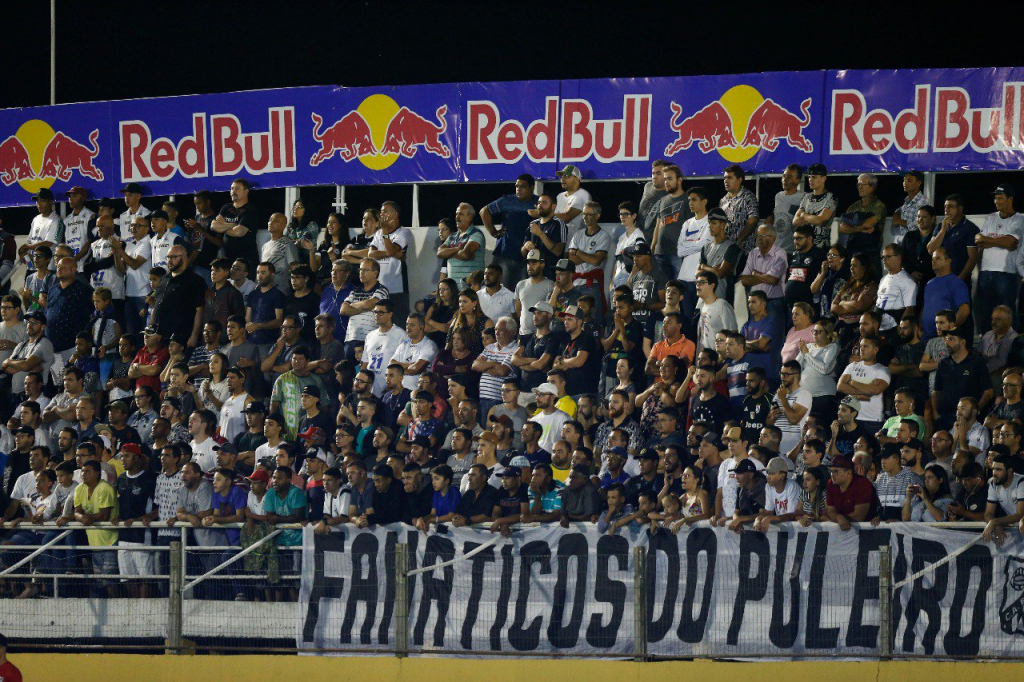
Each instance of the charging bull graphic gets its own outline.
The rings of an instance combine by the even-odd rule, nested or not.
[[[92,146],[92,150],[61,132],[57,132],[47,145],[43,155],[43,160],[38,178],[56,178],[62,181],[70,180],[73,171],[77,170],[83,175],[98,181],[103,180],[104,176],[101,170],[93,164],[93,159],[98,155],[100,150],[97,142],[99,134],[98,128],[90,134],[89,141]]]
[[[340,153],[342,160],[348,162],[363,155],[376,155],[377,151],[373,143],[371,128],[360,112],[353,110],[344,116],[321,134],[320,129],[324,119],[315,113],[311,114],[314,124],[313,137],[320,145],[320,150],[315,153],[311,159],[310,164],[316,166],[333,156],[336,152]]]
[[[744,146],[757,146],[768,151],[775,151],[779,145],[779,140],[785,140],[790,146],[808,153],[813,151],[813,145],[801,132],[811,123],[809,111],[812,99],[808,98],[801,103],[800,108],[803,118],[799,117],[776,103],[770,98],[766,98],[751,115],[742,144]]]
[[[429,152],[448,159],[451,155],[450,149],[440,141],[440,136],[446,131],[447,123],[444,117],[448,106],[442,105],[435,111],[439,126],[434,124],[404,106],[398,112],[388,125],[384,143],[381,154],[400,154],[407,158],[413,158],[420,146]]]
[[[683,112],[682,106],[674,102],[669,103],[673,113],[670,126],[677,134],[677,139],[665,148],[665,155],[670,156],[689,148],[696,141],[701,152],[706,153],[718,148],[736,146],[731,117],[729,111],[718,101],[712,102],[688,118],[678,121]]]
[[[31,165],[29,156],[23,142],[15,136],[10,136],[0,144],[0,180],[5,186],[9,186],[17,182],[25,180],[31,180],[36,177]]]

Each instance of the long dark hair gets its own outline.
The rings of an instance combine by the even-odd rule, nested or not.
[[[310,221],[310,214],[311,212],[305,201],[300,197],[293,202],[292,209],[292,215],[289,219],[288,228],[304,228]],[[301,204],[305,210],[301,221],[296,220],[294,213],[294,206],[297,204]]]

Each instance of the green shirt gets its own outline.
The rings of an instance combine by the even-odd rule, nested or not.
[[[908,419],[913,421],[918,424],[919,430],[919,438],[923,439],[926,433],[927,433],[925,423],[922,418],[916,415],[911,415],[907,417],[901,417],[898,414],[885,421],[883,425],[883,430],[888,438],[896,438],[901,420]]]
[[[318,375],[312,374],[302,377],[295,375],[294,371],[290,370],[283,374],[275,381],[270,401],[280,403],[280,410],[286,420],[285,440],[292,442],[296,440],[299,422],[304,412],[301,407],[300,398],[303,389],[306,385],[317,387],[323,404],[326,391],[322,381]]]
[[[74,504],[75,508],[81,507],[83,512],[90,514],[98,514],[101,509],[112,508],[110,520],[116,520],[118,515],[118,509],[116,493],[112,486],[101,480],[94,489],[90,497],[87,485],[81,484],[75,489],[74,498]],[[90,546],[112,546],[117,544],[119,535],[116,530],[94,529],[86,529]]]

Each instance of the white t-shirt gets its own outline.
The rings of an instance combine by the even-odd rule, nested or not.
[[[799,500],[801,492],[801,486],[792,479],[788,479],[782,492],[777,492],[771,484],[766,485],[766,499],[765,510],[769,513],[781,516],[797,512],[800,508]]]
[[[149,273],[151,268],[152,246],[151,237],[148,235],[136,244],[133,238],[126,242],[124,246],[126,254],[134,258],[143,258],[144,262],[136,269],[127,264],[125,275],[126,285],[126,297],[146,297],[151,291],[151,285],[149,279]]]
[[[376,328],[367,334],[364,344],[363,362],[366,366],[375,376],[372,392],[379,399],[385,391],[385,372],[400,344],[408,339],[406,332],[398,325],[393,325],[385,334]]]
[[[482,311],[487,318],[495,322],[501,317],[508,316],[515,319],[515,296],[513,292],[502,285],[496,293],[492,295],[487,291],[486,287],[481,288],[477,293],[480,306]]]
[[[426,365],[423,371],[429,371],[431,365],[438,352],[437,345],[429,338],[423,337],[419,343],[414,343],[408,338],[399,344],[393,355],[393,360],[402,363],[412,363],[422,360],[426,360]],[[403,379],[403,387],[411,391],[416,391],[420,375],[406,373]]]
[[[44,242],[49,242],[54,246],[60,242],[62,223],[59,213],[53,212],[48,216],[36,215],[32,220],[29,234],[26,242],[29,246]],[[31,272],[35,272],[32,250],[30,249],[23,258]],[[55,258],[51,263],[51,270],[55,269]]]
[[[632,234],[625,233],[620,236],[615,247],[615,256],[617,257],[612,280],[613,286],[618,286],[627,283],[630,271],[626,269],[622,260],[618,259],[626,249],[633,247],[639,242],[645,241],[643,232],[639,227],[634,230]]]
[[[1017,239],[1019,248],[1019,241],[1024,238],[1024,215],[1016,213],[1006,218],[1001,218],[998,212],[993,212],[987,216],[980,230],[980,235],[996,238],[1006,236],[1011,236]],[[981,250],[981,271],[1016,273],[1016,252],[996,247],[992,247]]]
[[[887,367],[877,362],[869,366],[861,362],[854,362],[847,366],[842,375],[849,376],[855,381],[868,384],[877,379],[881,379],[888,385],[891,380],[891,375]],[[861,409],[858,415],[858,420],[873,422],[881,422],[883,418],[883,393],[872,396],[868,401],[861,400]]]
[[[780,453],[786,454],[795,447],[801,436],[802,429],[810,412],[812,401],[811,393],[806,389],[802,387],[789,394],[786,399],[791,407],[798,405],[808,409],[798,424],[791,424],[783,410],[774,424],[781,432]],[[777,396],[772,399],[772,407],[780,407]]]
[[[709,221],[707,215],[701,219],[693,217],[684,222],[680,232],[677,244],[677,256],[683,260],[677,276],[681,281],[694,282],[704,246],[711,237],[708,226]]]
[[[133,214],[128,210],[124,211],[116,221],[119,226],[120,238],[124,241],[128,241],[131,237],[131,225],[134,218],[138,216],[146,216],[151,214],[151,211],[144,206],[140,205],[138,212]]]
[[[877,309],[883,313],[880,329],[884,331],[896,327],[899,322],[885,311],[898,311],[901,315],[903,310],[916,305],[917,291],[917,285],[904,269],[895,275],[887,274],[881,279],[877,290],[876,303]]]
[[[276,455],[278,447],[285,443],[282,440],[278,445],[272,446],[268,443],[264,443],[257,447],[254,453],[255,464],[257,465],[264,460],[269,459],[274,462],[274,466],[276,467]]]
[[[71,248],[73,253],[77,256],[88,242],[90,222],[95,219],[96,214],[84,206],[78,215],[70,214],[64,218],[65,231],[64,238],[65,243]],[[82,272],[84,265],[84,260],[78,260],[78,270]]]
[[[116,300],[123,300],[125,296],[125,275],[112,265],[108,268],[94,271],[90,276],[90,283],[93,288],[106,287],[110,289],[112,298]],[[112,256],[113,250],[108,240],[98,239],[90,245],[90,252],[93,259],[98,260]]]
[[[567,234],[570,239],[577,231],[584,229],[584,220],[582,214],[585,204],[592,199],[588,191],[581,187],[576,192],[571,195],[564,191],[558,194],[556,201],[556,213],[561,214],[572,208],[578,209],[580,213],[570,221],[566,221]]]
[[[554,444],[561,440],[562,425],[572,420],[570,416],[561,410],[556,409],[552,414],[547,415],[542,411],[531,417],[528,421],[532,421],[538,423],[542,428],[542,434],[538,443],[539,447],[550,453],[553,449]]]
[[[997,486],[990,480],[988,487],[988,492],[987,501],[990,503],[998,503],[1002,510],[1002,514],[1010,515],[1016,513],[1016,506],[1018,502],[1024,498],[1024,475],[1018,474],[1014,474],[1009,487]],[[997,511],[997,514],[1001,515],[1001,513]]]
[[[192,450],[192,460],[198,464],[205,474],[216,468],[216,452],[212,449],[218,444],[212,437],[208,437],[200,444],[193,439],[190,443]]]
[[[380,268],[379,281],[392,294],[405,292],[402,282],[402,260],[390,257],[386,257],[378,261]],[[400,246],[403,250],[407,250],[413,241],[411,231],[403,226],[384,236],[382,229],[376,232],[370,243],[370,248],[383,251],[384,247],[383,238],[387,236],[390,241]]]
[[[573,249],[588,255],[594,255],[600,252],[605,252],[607,259],[607,253],[612,250],[612,239],[609,233],[600,228],[594,235],[587,234],[586,229],[581,229],[572,236],[566,249],[566,253]],[[584,262],[576,265],[575,271],[577,275],[603,269],[603,265],[597,265]]]
[[[703,300],[699,300],[696,307],[699,314],[697,337],[698,352],[701,348],[715,349],[715,335],[722,330],[736,330],[738,327],[733,307],[721,297],[710,305],[706,305]]]
[[[719,468],[717,489],[722,491],[723,515],[728,518],[734,515],[739,491],[739,486],[736,480],[736,476],[733,470],[739,463],[733,456],[724,460]],[[758,471],[763,471],[764,466],[758,459],[748,458],[752,461]]]
[[[337,496],[325,493],[323,508],[323,513],[325,517],[330,517],[347,516],[351,505],[351,495],[350,488],[346,486],[340,490]],[[333,532],[340,532],[342,529],[341,525],[331,527]]]
[[[184,242],[179,236],[168,230],[162,236],[158,236],[155,232],[150,236],[151,244],[151,263],[152,267],[162,267],[167,269],[167,256],[170,249],[174,244]]]
[[[37,493],[36,472],[29,471],[20,475],[13,486],[10,498],[16,500],[26,503],[31,497]]]
[[[247,496],[247,506],[248,510],[257,515],[264,515],[265,513],[264,502],[266,494],[260,499],[254,492],[250,490]]]

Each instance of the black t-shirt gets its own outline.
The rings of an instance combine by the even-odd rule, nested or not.
[[[298,297],[293,294],[287,297],[284,309],[284,316],[294,315],[298,317],[301,326],[300,337],[307,347],[312,346],[316,340],[314,328],[316,316],[320,314],[320,298],[311,292],[302,297]]]
[[[500,516],[518,516],[521,511],[520,503],[524,503],[529,504],[529,495],[527,486],[521,482],[519,486],[513,493],[503,487],[499,490],[495,505],[501,508]]]
[[[978,400],[984,392],[992,387],[986,364],[978,353],[970,351],[962,363],[956,363],[951,356],[941,360],[937,366],[934,390],[941,392],[939,408],[940,414],[955,414],[956,406],[960,399],[966,396],[970,396]]]
[[[456,508],[456,513],[461,515],[469,519],[475,516],[484,515],[491,519],[494,506],[497,506],[498,491],[489,484],[485,484],[484,486],[478,493],[472,490],[467,491]]]
[[[638,505],[640,493],[651,492],[657,494],[664,486],[664,478],[661,474],[657,474],[652,480],[648,481],[641,475],[637,475],[629,479],[625,485],[627,502],[635,507]]]
[[[433,493],[432,486],[429,485],[413,494],[406,494],[405,498],[403,516],[403,522],[411,524],[415,518],[425,517],[429,515],[432,509]]]
[[[566,391],[570,396],[596,392],[599,379],[602,359],[597,342],[593,336],[581,331],[575,339],[565,337],[565,345],[561,354],[564,359],[573,359],[579,352],[584,351],[588,353],[587,359],[581,367],[566,370]]]
[[[151,511],[151,505],[155,497],[156,475],[150,471],[143,471],[139,475],[132,477],[125,472],[117,478],[116,485],[118,500],[118,515],[120,519],[137,519]],[[141,529],[122,531],[119,536],[120,540],[130,542],[143,542],[147,531]]]
[[[867,432],[860,423],[855,422],[855,428],[851,431],[840,428],[836,438],[836,449],[842,456],[852,457],[856,441],[862,436],[867,435]]]
[[[742,438],[751,443],[756,443],[759,439],[761,431],[766,424],[767,417],[771,409],[771,394],[765,394],[758,398],[748,395],[744,398],[740,414]]]
[[[719,393],[715,392],[710,400],[702,400],[699,395],[692,401],[690,414],[691,423],[702,421],[712,424],[712,430],[717,433],[721,433],[724,422],[731,416],[731,410],[728,398]]]
[[[558,356],[562,343],[561,335],[555,332],[551,332],[541,338],[534,334],[530,336],[523,349],[523,357],[537,359],[548,353],[552,359]],[[522,391],[531,391],[546,380],[546,371],[528,371],[522,370]]]
[[[528,225],[525,238],[533,243],[536,249],[540,251],[545,263],[544,269],[545,277],[554,281],[554,268],[560,257],[546,247],[541,239],[530,232]],[[546,223],[537,220],[530,223],[531,226],[535,221],[541,227],[545,235],[555,244],[568,243],[568,232],[565,223],[557,218],[553,218]]]
[[[248,232],[242,237],[233,237],[227,234],[223,234],[225,255],[232,261],[241,258],[250,264],[250,272],[254,272],[254,266],[259,263],[259,256],[257,248],[257,232],[261,227],[258,212],[250,201],[241,207],[236,208],[232,203],[225,204],[219,212],[219,216],[229,223],[236,225],[243,225],[248,228]]]
[[[193,250],[200,251],[193,265],[200,267],[209,267],[216,258],[219,252],[220,248],[206,237],[203,231],[198,229],[193,231],[189,234],[188,242]],[[210,226],[216,215],[204,216],[198,213],[194,220],[207,232],[211,232]]]
[[[298,433],[302,433],[311,427],[320,427],[324,432],[325,442],[320,444],[320,447],[327,448],[333,440],[333,438],[336,428],[335,422],[326,412],[322,410],[312,418],[303,413],[300,419],[298,427]]]
[[[193,333],[196,309],[205,309],[205,294],[207,286],[204,280],[190,269],[186,269],[181,273],[169,278],[163,298],[155,311],[154,320],[166,344],[172,334],[181,334],[187,339]]]
[[[826,258],[826,252],[818,247],[813,247],[806,253],[794,252],[789,255],[787,279],[785,289],[785,297],[788,308],[795,303],[801,301],[813,304],[813,296],[810,285],[820,273],[822,264]]]
[[[974,513],[982,513],[987,509],[988,487],[984,482],[972,493],[968,493],[966,487],[959,485],[954,498],[953,504],[964,507],[967,510]]]

